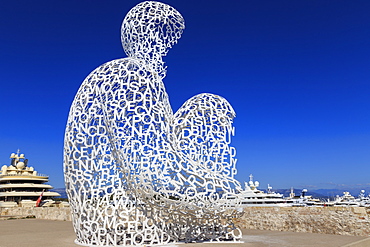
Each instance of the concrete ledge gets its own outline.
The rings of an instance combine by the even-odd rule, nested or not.
[[[5,247],[21,246],[34,247],[46,246],[49,247],[78,247],[74,242],[76,237],[71,222],[65,221],[40,220],[36,219],[21,219],[19,220],[10,220],[0,221],[0,227],[1,231],[0,238],[0,246]],[[243,229],[243,239],[244,243],[207,243],[196,243],[182,244],[176,243],[165,245],[167,247],[244,247],[295,247],[299,246],[312,247],[322,246],[329,247],[339,247],[346,245],[353,247],[363,247],[360,245],[350,245],[360,243],[364,237],[330,235],[309,233],[280,232],[272,231],[247,230]]]
[[[369,247],[370,245],[370,238],[365,238],[367,239],[360,240],[356,242],[347,244],[341,247]]]

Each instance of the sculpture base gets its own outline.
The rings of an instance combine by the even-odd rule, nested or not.
[[[80,246],[93,247],[120,247],[118,246],[127,247],[133,246],[138,247],[159,246],[168,247],[177,247],[177,244],[181,245],[190,244],[192,243],[180,242],[174,242],[163,244],[153,244],[147,245],[149,244],[135,245],[91,245],[79,243],[77,239],[73,242],[76,244]],[[224,240],[226,241],[211,241],[197,242],[193,242],[200,244],[200,243],[209,244],[223,244],[227,243],[238,244],[244,243],[244,241],[234,240],[229,240],[231,241]]]

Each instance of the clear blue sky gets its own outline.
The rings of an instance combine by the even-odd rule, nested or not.
[[[229,100],[238,115],[235,120],[236,134],[232,143],[237,149],[238,180],[247,182],[250,172],[261,184],[261,188],[266,188],[268,182],[275,188],[333,188],[340,184],[364,186],[370,182],[370,1],[326,0],[292,0],[288,1],[272,0],[234,0],[230,1],[200,0],[164,0],[183,14],[186,24],[183,36],[165,59],[169,68],[165,83],[174,111],[193,95],[204,92],[219,94]],[[120,41],[120,26],[126,12],[140,1],[126,0],[99,1],[75,0],[18,0],[2,2],[0,8],[0,117],[0,165],[9,164],[9,155],[19,148],[39,172],[49,174],[53,187],[64,187],[62,168],[63,136],[70,105],[82,81],[96,67],[110,60],[125,57]]]

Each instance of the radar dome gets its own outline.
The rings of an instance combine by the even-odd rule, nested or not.
[[[17,168],[19,169],[23,169],[25,166],[24,162],[18,162],[16,165]]]

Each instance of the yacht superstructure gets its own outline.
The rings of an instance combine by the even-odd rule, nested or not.
[[[347,191],[343,192],[343,195],[341,196],[337,195],[334,201],[329,202],[330,205],[337,206],[349,206],[366,207],[370,207],[370,195],[366,196],[365,194],[365,190],[361,190],[359,196],[356,198],[350,194],[351,193]]]
[[[237,207],[271,207],[275,206],[282,207],[288,207],[293,205],[285,198],[284,198],[283,194],[277,193],[272,191],[272,188],[269,184],[267,192],[262,191],[258,189],[259,183],[258,181],[253,181],[253,176],[252,174],[248,177],[250,178],[249,182],[245,182],[245,188],[233,198],[228,198],[228,204],[233,206],[234,205]]]
[[[52,197],[57,197],[61,195],[56,192],[48,191],[54,187],[46,183],[49,181],[49,177],[46,175],[38,173],[32,166],[28,166],[28,159],[25,158],[24,154],[19,154],[19,149],[16,155],[14,152],[10,155],[11,163],[8,167],[7,165],[2,166],[0,173],[0,207],[31,207],[38,206],[36,201],[43,199],[49,199]]]

